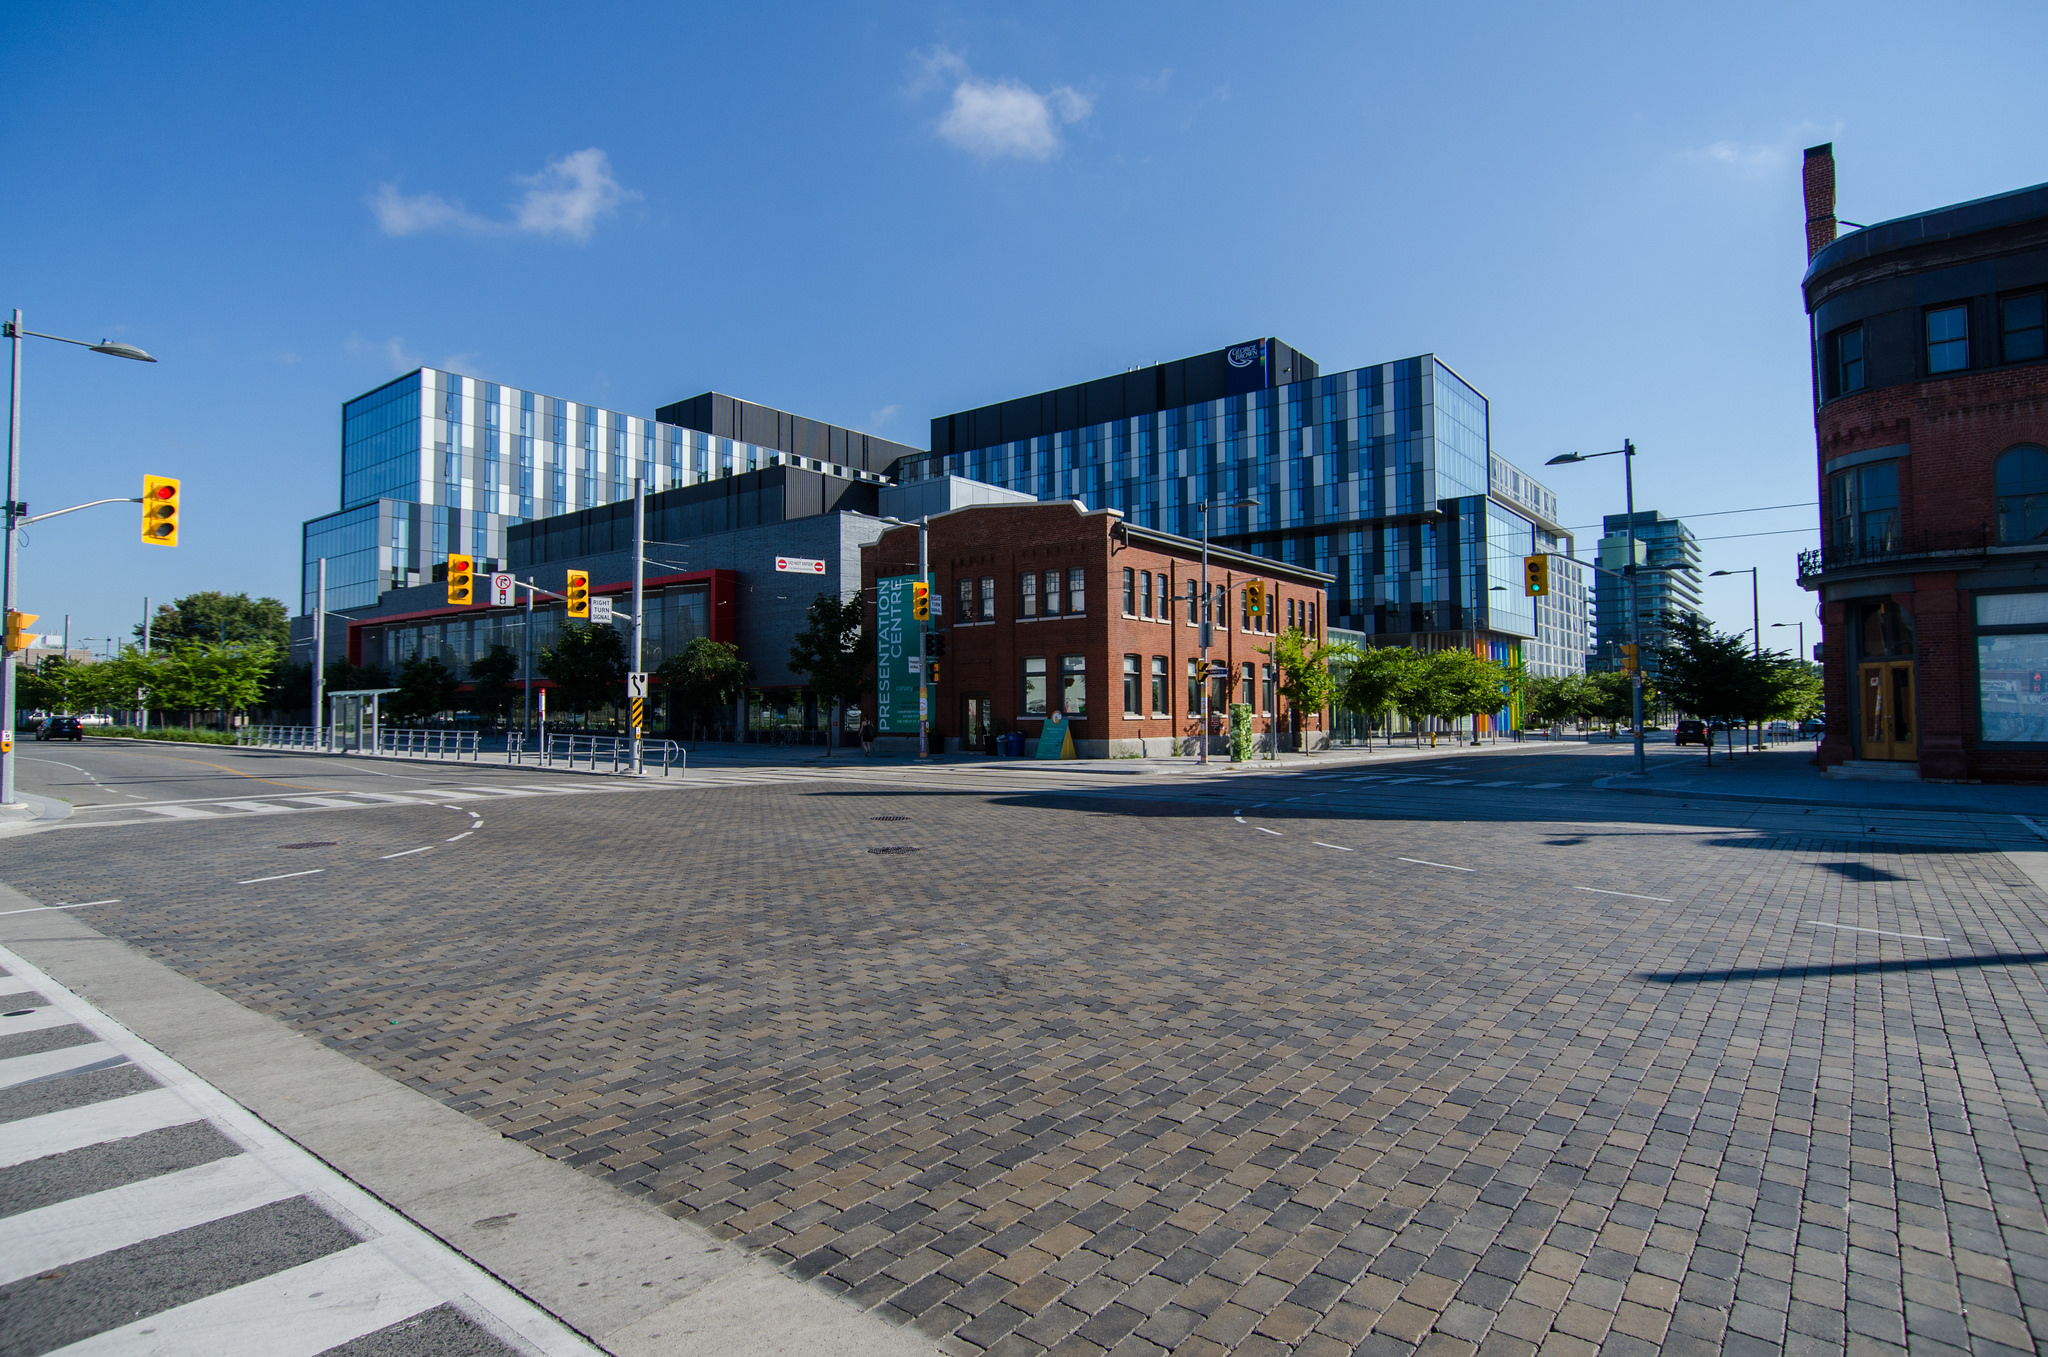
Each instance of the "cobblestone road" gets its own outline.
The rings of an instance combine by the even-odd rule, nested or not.
[[[200,980],[537,1147],[783,1261],[787,1269],[969,1354],[1785,1351],[2031,1352],[2048,1330],[2045,897],[2007,855],[1955,842],[1834,838],[1742,823],[1743,810],[1511,788],[1418,795],[1278,777],[1179,787],[1160,797],[798,784],[293,815],[289,824],[127,826],[9,841],[6,879],[46,900],[119,899],[85,916]]]

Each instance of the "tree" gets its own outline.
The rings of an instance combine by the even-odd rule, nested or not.
[[[623,701],[625,680],[628,669],[624,640],[616,627],[571,623],[564,626],[555,644],[542,649],[536,668],[554,686],[562,709],[582,714]]]
[[[518,657],[503,643],[494,643],[485,657],[472,662],[469,667],[471,685],[470,709],[491,723],[502,726],[509,723],[509,714],[521,697],[521,691],[516,681],[519,667]]]
[[[1553,731],[1564,724],[1577,722],[1595,714],[1599,696],[1590,678],[1582,673],[1553,676],[1532,676],[1525,682],[1523,708],[1525,724],[1548,727]]]
[[[1710,723],[1707,758],[1711,765],[1711,721],[1740,719],[1760,705],[1763,667],[1742,637],[1719,631],[1697,614],[1688,614],[1667,620],[1669,641],[1657,648],[1662,685],[1676,707]]]
[[[837,727],[836,712],[840,703],[857,703],[867,689],[867,672],[874,662],[874,636],[866,627],[863,596],[858,590],[843,602],[831,593],[819,592],[807,610],[808,627],[794,638],[789,663],[793,672],[806,677],[819,705],[827,710],[827,757],[831,755]]]
[[[150,627],[152,647],[170,647],[189,642],[264,642],[284,651],[289,649],[289,625],[284,603],[272,597],[251,600],[246,593],[230,595],[217,591],[201,591],[157,607]],[[137,641],[143,637],[140,624],[134,630]]]
[[[1475,718],[1475,742],[1477,733],[1476,718],[1480,715],[1497,711],[1508,702],[1509,673],[1505,666],[1463,649],[1446,649],[1429,654],[1425,661],[1425,679],[1433,690],[1430,701],[1434,714],[1454,720],[1468,717]]]
[[[1260,652],[1272,658],[1278,674],[1278,691],[1288,704],[1290,733],[1299,748],[1302,712],[1322,713],[1334,705],[1339,693],[1339,682],[1332,674],[1330,665],[1333,658],[1342,660],[1356,653],[1355,647],[1341,643],[1312,642],[1301,628],[1290,627],[1280,633],[1271,644]]]
[[[1339,700],[1346,709],[1364,714],[1370,722],[1379,718],[1390,708],[1400,706],[1400,699],[1412,681],[1421,656],[1409,647],[1369,646],[1346,658]]]
[[[730,705],[746,683],[751,667],[739,657],[737,646],[700,636],[692,639],[680,654],[668,658],[654,673],[669,698],[671,729],[679,714],[689,716],[693,730],[702,719]]]
[[[385,699],[385,708],[395,721],[425,721],[452,707],[458,683],[454,674],[439,657],[415,657],[401,665],[395,686],[399,689]]]
[[[17,676],[17,704],[23,709],[40,709],[67,714],[96,704],[92,671],[96,666],[74,661],[63,655],[45,656],[34,669],[21,669]]]

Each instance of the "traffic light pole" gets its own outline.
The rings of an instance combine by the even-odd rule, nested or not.
[[[920,624],[919,649],[920,706],[919,727],[919,758],[930,758],[929,681],[929,661],[930,609],[928,596],[926,617]],[[918,581],[929,588],[928,541],[927,519],[921,517],[918,524],[919,538],[919,562]]]
[[[4,546],[0,546],[0,608],[10,618],[16,604],[15,538],[16,520],[21,508],[18,502],[22,350],[23,333],[22,312],[15,308],[9,330],[11,345],[8,448],[4,511]],[[13,749],[16,721],[16,652],[8,648],[0,653],[0,805],[16,805],[16,761]]]
[[[636,477],[634,483],[634,548],[632,673],[641,673],[643,664],[645,535],[645,481]],[[637,719],[632,724],[631,769],[637,775],[643,771],[643,748],[642,727]],[[629,718],[635,710],[629,695]]]
[[[1635,647],[1636,662],[1631,670],[1636,771],[1638,775],[1647,775],[1646,765],[1641,654],[1641,621],[1637,594],[1636,527],[1633,504],[1632,464],[1635,453],[1632,440],[1625,439],[1623,448],[1626,506],[1629,533],[1628,556],[1625,566],[1631,642]]]
[[[324,750],[323,732],[326,728],[323,714],[324,696],[326,589],[326,574],[327,558],[317,559],[316,574],[316,604],[314,613],[313,664],[311,679],[311,710],[314,746]]]

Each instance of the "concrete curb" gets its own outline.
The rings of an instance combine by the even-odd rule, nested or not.
[[[1975,806],[1960,806],[1873,800],[1842,801],[1764,793],[1746,793],[1734,791],[1686,791],[1656,787],[1619,785],[1619,776],[1595,780],[1593,787],[1633,795],[1699,801],[1712,801],[1786,805],[1850,811],[1871,810],[1960,814],[2001,814],[2018,812],[2001,812]]]
[[[199,984],[66,912],[36,909],[37,902],[0,885],[5,908],[34,911],[0,917],[0,941],[458,1253],[617,1357],[930,1357],[939,1350],[912,1329],[898,1328],[789,1276],[731,1244],[474,1122],[468,1117]]]
[[[26,832],[49,827],[70,818],[75,808],[68,802],[17,790],[17,798],[28,807],[26,813],[0,806],[0,835]]]

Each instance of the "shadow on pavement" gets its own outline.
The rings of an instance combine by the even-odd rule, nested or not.
[[[1846,976],[1877,973],[1971,969],[2007,966],[2031,966],[2048,963],[2048,952],[1982,954],[1958,957],[1907,959],[1866,962],[1796,966],[1743,968],[1690,972],[1683,971],[1640,973],[1637,978],[1654,983],[1675,984],[1695,984],[1751,980]]]

